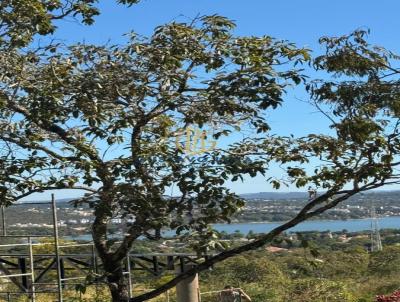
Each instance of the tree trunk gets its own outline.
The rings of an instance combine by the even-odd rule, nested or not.
[[[129,291],[123,272],[123,268],[122,263],[116,263],[109,265],[105,265],[105,268],[107,275],[108,286],[112,297],[112,302],[129,302]]]
[[[113,302],[129,302],[129,290],[124,277],[124,257],[119,257],[109,250],[107,246],[107,224],[109,217],[106,210],[104,209],[105,205],[111,204],[112,198],[107,194],[108,190],[105,184],[101,203],[103,207],[99,206],[96,208],[95,213],[96,218],[92,226],[92,235],[98,255],[102,261],[107,278],[107,284],[109,288]],[[111,187],[110,183],[107,187]]]

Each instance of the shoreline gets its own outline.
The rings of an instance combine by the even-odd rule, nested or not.
[[[227,225],[238,224],[236,225],[243,224],[278,224],[285,223],[288,221],[251,221],[247,222],[241,222],[221,223],[216,223],[211,225]],[[348,221],[357,221],[368,220],[372,219],[369,217],[365,217],[367,218],[361,218],[341,219],[318,219],[306,220],[301,223],[312,222],[327,222]],[[400,215],[392,215],[388,216],[378,217],[378,222],[380,219],[387,218],[393,218],[400,217]]]

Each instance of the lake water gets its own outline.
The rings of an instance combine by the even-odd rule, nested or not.
[[[345,229],[350,232],[369,230],[371,227],[371,219],[356,219],[352,220],[320,220],[306,221],[287,231],[341,231]],[[237,230],[246,235],[251,230],[256,233],[264,233],[270,231],[282,223],[248,223],[226,224],[218,224],[214,225],[214,228],[219,231],[224,231],[228,233],[233,233]],[[393,216],[391,217],[386,217],[378,219],[378,224],[381,229],[400,229],[400,216]]]
[[[371,227],[371,219],[355,219],[353,220],[316,220],[304,222],[287,231],[295,231],[341,231],[345,229],[350,232],[369,230]],[[246,235],[250,230],[256,233],[263,233],[271,231],[274,228],[280,225],[282,223],[270,222],[264,223],[244,223],[222,224],[215,224],[214,228],[219,231],[224,231],[228,233],[233,233],[237,230]],[[378,224],[381,229],[400,229],[400,216],[388,217],[380,218]],[[82,240],[92,240],[91,235],[81,235],[79,236],[69,237],[69,239]],[[164,235],[171,235],[171,232],[165,232]]]

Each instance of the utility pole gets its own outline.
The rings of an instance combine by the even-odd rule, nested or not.
[[[57,207],[55,199],[54,194],[51,194],[51,199],[53,218],[54,240],[54,245],[56,258],[57,268],[57,276],[58,298],[58,302],[63,302],[62,286],[61,265],[61,261],[59,251],[59,239],[58,226],[57,211]]]
[[[378,220],[375,207],[373,203],[372,202],[370,212],[371,210],[371,252],[381,251],[382,249],[382,245],[379,228],[378,221]]]
[[[199,283],[198,274],[189,277],[179,282],[176,287],[177,298],[177,302],[200,302],[200,296]],[[186,270],[191,268],[192,266],[185,264],[184,264],[181,259],[181,264],[180,266],[176,268],[176,271],[177,275],[186,271]]]

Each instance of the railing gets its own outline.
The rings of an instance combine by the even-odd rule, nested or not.
[[[8,274],[6,269],[3,266],[3,272],[7,273],[4,275],[0,275],[0,278],[8,278],[12,280],[17,277],[22,277],[22,286],[24,287],[18,286],[22,290],[27,291],[28,287],[28,284],[26,279],[27,275],[31,277],[31,283],[30,287],[31,295],[31,302],[35,302],[35,289],[34,282],[35,284],[34,265],[33,256],[32,241],[31,237],[28,237],[28,243],[18,244],[8,244],[0,245],[0,249],[8,247],[27,246],[28,248],[30,264],[30,273],[10,274]],[[20,265],[24,265],[24,267],[20,267],[22,271],[26,270],[26,266],[25,268],[26,263],[20,263]],[[17,284],[19,283],[15,282],[13,282]]]

